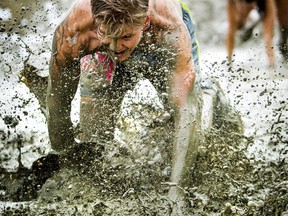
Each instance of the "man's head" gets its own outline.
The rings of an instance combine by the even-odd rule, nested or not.
[[[127,59],[138,44],[142,36],[142,32],[146,23],[149,22],[149,18],[147,18],[148,4],[149,0],[91,0],[91,4],[95,27],[100,40],[103,45],[107,45],[111,51],[115,54],[118,60],[122,61]]]

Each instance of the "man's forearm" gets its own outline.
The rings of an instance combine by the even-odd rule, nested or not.
[[[47,94],[47,115],[48,131],[51,145],[54,150],[59,152],[63,151],[68,150],[71,145],[73,144],[74,140],[73,126],[71,120],[70,116],[71,108],[71,100],[65,100],[61,97],[60,93],[55,90],[53,91],[51,88],[51,82],[49,82]]]
[[[74,142],[74,137],[73,126],[71,120],[70,114],[71,110],[71,103],[75,95],[77,88],[79,80],[79,75],[80,71],[79,64],[78,60],[72,61],[67,60],[63,62],[59,60],[57,60],[56,55],[52,55],[50,62],[50,75],[48,80],[47,99],[47,119],[49,136],[52,148],[56,151],[62,152],[67,150],[71,147]]]
[[[184,106],[180,106],[177,111],[176,120],[176,126],[175,124],[176,131],[174,143],[173,154],[173,160],[171,178],[171,182],[177,186],[171,188],[169,192],[169,197],[173,200],[178,199],[182,190],[178,188],[185,186],[188,181],[190,180],[194,166],[195,158],[196,160],[198,146],[199,142],[199,127],[200,121],[199,102],[197,99],[197,95],[195,89],[189,94],[187,102]]]
[[[66,107],[58,103],[55,107],[55,102],[53,96],[49,95],[47,99],[48,105],[47,119],[49,136],[52,148],[56,151],[62,152],[63,151],[68,150],[71,145],[72,145],[74,141],[73,126],[70,117],[70,110],[71,110],[70,106]]]
[[[190,141],[191,133],[191,124],[193,124],[191,117],[189,114],[190,111],[187,106],[179,109],[179,113],[178,118],[176,121],[176,131],[173,150],[173,167],[172,171],[171,180],[174,183],[178,184],[179,180],[180,180],[185,163],[186,156]]]

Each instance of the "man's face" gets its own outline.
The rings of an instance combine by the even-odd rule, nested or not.
[[[143,27],[141,26],[132,27],[130,26],[126,27],[124,31],[119,35],[111,36],[105,36],[104,32],[105,32],[106,28],[103,24],[99,29],[99,39],[102,44],[103,45],[107,46],[108,49],[114,54],[118,61],[123,61],[127,60],[135,48],[139,43],[142,37],[143,33]]]

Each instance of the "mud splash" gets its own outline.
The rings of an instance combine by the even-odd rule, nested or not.
[[[84,152],[80,158],[72,158],[63,162],[60,170],[53,172],[47,172],[53,175],[41,184],[36,180],[33,185],[43,185],[34,191],[35,196],[22,196],[31,194],[23,182],[35,179],[26,174],[31,174],[31,169],[25,168],[14,173],[1,169],[0,211],[2,215],[109,215],[170,215],[174,204],[166,195],[169,188],[169,162],[165,164],[135,163],[134,157],[124,148],[120,148],[112,143],[103,143],[99,142],[87,148],[92,155],[97,155],[96,159],[91,160],[89,154]],[[287,151],[283,150],[281,159],[277,161],[266,163],[255,158],[247,158],[246,152],[249,148],[250,144],[262,137],[245,137],[241,128],[238,123],[229,121],[220,113],[219,121],[208,135],[202,141],[203,145],[199,150],[196,169],[191,177],[191,185],[183,189],[185,193],[185,205],[179,211],[184,215],[287,215],[288,191],[287,178]],[[225,30],[225,17],[217,12],[224,10],[224,3],[207,0],[193,4],[195,19],[198,19],[198,38],[202,40],[202,50],[205,50],[204,43],[211,44],[223,42]],[[21,98],[19,104],[9,112],[2,112],[1,117],[9,124],[9,131],[0,131],[2,141],[9,144],[9,148],[20,140],[15,135],[13,125],[19,126],[21,120],[13,112],[20,109],[26,115],[31,116],[30,110],[21,108],[31,104],[34,99]],[[286,129],[280,121],[286,121],[283,113],[287,107],[284,99],[282,108],[273,113],[273,117],[277,120],[270,128],[274,138],[269,144],[273,147],[288,140],[282,137]],[[229,90],[235,94],[239,95],[237,103],[242,103],[239,89],[247,80],[247,73],[241,69],[230,72],[229,82],[238,79],[242,81],[235,89]],[[274,82],[273,89],[269,88],[260,95],[267,97],[267,106],[271,104],[274,94]],[[255,67],[254,62],[249,70],[253,76],[250,80],[259,82],[259,68]],[[47,141],[39,142],[34,139],[37,134],[33,133],[30,142],[38,146],[45,145]],[[225,75],[227,71],[214,64],[209,73],[218,70]],[[6,60],[6,65],[0,71],[10,71],[9,76],[13,75]],[[1,157],[1,162],[8,161],[10,156],[7,152],[7,157]],[[4,50],[17,50],[14,46],[6,46]],[[41,41],[42,50],[49,50],[49,46],[43,46],[43,39]],[[9,32],[9,45],[15,40]],[[240,62],[239,67],[251,62],[250,56],[248,62]],[[209,7],[211,13],[200,13],[198,11],[206,11]],[[4,101],[0,101],[1,107],[8,106]],[[213,52],[213,56],[207,59],[213,60],[217,52]],[[245,94],[254,83],[249,83],[249,88],[245,89]],[[262,83],[256,85],[267,85],[265,78]],[[38,112],[31,117],[41,117]],[[20,195],[13,188],[20,188]],[[5,53],[2,58],[10,60]],[[17,66],[22,64],[22,60],[16,62]],[[36,51],[36,61],[40,58]],[[221,18],[221,22],[217,21],[216,16]],[[50,44],[49,36],[45,41]],[[257,103],[258,97],[251,104]],[[160,132],[156,135],[167,135]],[[260,78],[267,75],[261,73]],[[253,54],[252,59],[258,57]],[[14,84],[11,88],[17,88]],[[18,148],[14,148],[15,153]],[[215,8],[216,3],[219,7]]]
[[[170,162],[152,164],[147,161],[136,161],[134,155],[130,154],[128,150],[115,143],[87,143],[76,147],[67,159],[60,161],[61,169],[55,172],[53,176],[47,180],[37,192],[37,196],[28,199],[24,202],[12,203],[13,199],[13,193],[0,199],[7,204],[0,203],[2,215],[19,214],[58,214],[69,215],[73,214],[92,215],[170,215],[175,204],[166,196],[169,189]],[[184,206],[177,211],[183,215],[286,215],[288,201],[287,197],[288,167],[284,160],[276,163],[267,164],[257,161],[250,161],[245,154],[247,147],[254,139],[243,136],[243,129],[239,121],[231,121],[231,118],[225,120],[225,114],[218,110],[215,124],[211,132],[204,139],[198,153],[196,167],[190,181],[192,185],[182,188],[185,193]]]

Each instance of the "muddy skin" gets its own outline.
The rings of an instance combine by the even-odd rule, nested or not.
[[[170,187],[169,182],[170,169],[168,163],[161,165],[135,161],[134,155],[129,155],[127,149],[114,146],[110,143],[95,143],[98,161],[91,160],[81,163],[82,157],[76,159],[77,163],[65,163],[68,167],[55,172],[52,177],[48,178],[41,189],[37,191],[37,196],[34,200],[30,197],[25,198],[26,202],[12,202],[12,195],[5,198],[4,208],[2,202],[0,209],[2,215],[129,215],[170,215],[174,203],[165,196]],[[254,137],[246,137],[242,135],[241,123],[233,122],[221,108],[215,113],[224,119],[218,121],[211,133],[202,140],[204,146],[199,149],[196,167],[191,177],[191,185],[183,189],[185,194],[185,204],[182,210],[182,215],[252,215],[287,215],[287,183],[288,179],[287,152],[281,152],[287,158],[271,163],[258,162],[246,156],[247,146],[253,142]],[[281,108],[274,113],[277,120],[269,132],[274,133],[275,139],[271,141],[270,146],[276,146],[283,142],[287,144],[287,139],[281,135],[281,131],[286,131],[281,122],[288,120],[281,113],[287,109],[285,97]],[[210,28],[206,28],[207,20],[215,22],[212,11],[209,17],[202,15],[204,21],[197,22],[205,27],[204,33],[199,32],[199,38],[206,39],[207,43],[211,40],[217,44],[223,39],[216,33],[222,30],[217,24],[215,28],[209,23]],[[17,181],[18,188],[23,189],[24,187],[20,174],[16,176],[4,169],[0,169],[0,176],[5,176],[5,180],[8,186]],[[19,118],[1,113],[1,119],[5,118],[9,125],[15,125]],[[6,140],[15,132],[11,126],[9,132],[0,131],[1,142]],[[162,137],[166,143],[167,131],[155,131],[155,136]],[[262,97],[274,97],[273,93],[268,90],[261,93]],[[243,69],[236,70],[228,69],[233,76],[238,73],[245,74]],[[102,150],[102,154],[97,153],[98,145],[111,148]],[[213,8],[207,0],[194,6],[204,5]],[[21,100],[20,107],[25,107],[30,101]],[[15,200],[22,196],[14,191]],[[89,153],[95,154],[91,149],[87,148]],[[211,69],[217,68],[217,61]],[[23,169],[20,173],[32,171]],[[1,196],[6,189],[1,188]],[[263,191],[267,191],[267,195],[263,196]],[[246,79],[245,75],[239,79]],[[10,144],[17,143],[17,139]],[[227,64],[226,60],[221,64]],[[267,106],[271,105],[270,100]],[[2,157],[1,161],[7,157]]]

